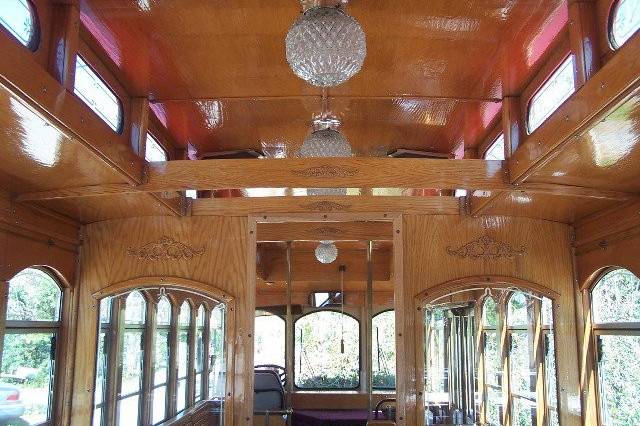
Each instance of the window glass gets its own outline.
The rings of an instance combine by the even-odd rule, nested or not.
[[[177,364],[178,368],[177,387],[177,412],[182,411],[186,406],[188,372],[189,370],[189,360],[190,348],[189,344],[191,308],[188,302],[185,301],[181,306],[179,316],[178,343],[178,357]]]
[[[0,7],[0,24],[23,45],[33,50],[37,48],[37,41],[38,30],[35,16],[35,12],[29,0],[2,0],[2,7]]]
[[[94,397],[94,403],[93,426],[100,426],[102,422],[104,399],[106,391],[106,381],[108,369],[108,362],[107,357],[108,351],[112,304],[112,298],[107,298],[100,301],[99,324],[97,342],[96,367],[96,373]]]
[[[169,300],[163,296],[158,303],[156,316],[155,345],[153,371],[154,369],[153,393],[152,422],[155,424],[167,418],[167,402],[166,398],[169,370],[170,352],[171,340],[170,342],[171,306]]]
[[[189,326],[190,324],[191,312],[191,308],[188,302],[185,301],[181,306],[179,314],[179,325],[182,326]]]
[[[592,291],[592,313],[594,323],[638,322],[640,322],[640,279],[631,272],[625,269],[616,269],[604,275]]]
[[[210,328],[209,359],[209,398],[225,396],[225,383],[226,367],[224,338],[225,334],[225,305],[219,304],[212,309],[209,326]]]
[[[640,425],[640,380],[640,374],[638,360],[640,353],[640,335],[598,335],[599,343],[600,361],[598,365],[600,395],[600,414],[604,425]]]
[[[18,273],[12,280],[9,289],[7,311],[7,320],[28,321],[58,321],[60,312],[62,292],[54,279],[48,274],[41,270],[33,268],[28,268]]]
[[[487,297],[484,302],[483,307],[483,325],[487,328],[497,328],[497,320],[498,314],[497,309],[497,305],[495,301],[492,297]]]
[[[555,355],[555,343],[553,330],[544,332],[544,353],[545,361],[544,361],[547,397],[547,404],[549,411],[549,426],[559,426],[558,404],[557,381],[557,371]]]
[[[529,104],[528,113],[528,129],[530,133],[537,129],[575,90],[574,63],[573,55],[570,55],[538,90],[532,98]]]
[[[542,317],[542,322],[544,326],[553,326],[553,311],[552,302],[549,298],[543,297],[541,305]]]
[[[128,295],[126,300],[125,321],[126,324],[144,324],[145,320],[146,312],[146,303],[144,298],[139,292],[135,291]]]
[[[115,94],[79,54],[76,58],[74,93],[84,102],[110,127],[117,132],[121,131],[122,121],[122,109],[120,101]]]
[[[505,160],[505,154],[504,135],[501,133],[495,140],[487,150],[484,155],[484,160]]]
[[[438,308],[430,310],[426,310],[425,314],[426,318],[426,349],[425,353],[426,359],[425,383],[426,395],[426,401],[430,404],[438,405],[449,400],[448,383],[449,373],[447,363],[447,353],[448,337],[445,331],[446,319],[444,310]]]
[[[614,9],[610,28],[612,45],[616,48],[621,46],[635,34],[640,28],[640,2],[636,0],[619,0]]]
[[[529,315],[531,311],[531,298],[525,294],[520,292],[516,292],[509,298],[508,307],[508,326],[527,326],[529,323]]]
[[[198,309],[196,319],[195,363],[195,401],[201,400],[203,395],[203,389],[202,383],[203,379],[204,359],[204,333],[205,309],[202,305]]]
[[[303,316],[295,322],[294,332],[295,343],[294,348],[295,352],[294,383],[298,388],[319,389],[354,389],[359,386],[360,374],[359,324],[357,320],[345,314],[331,311],[320,311]],[[326,324],[333,324],[329,328]]]
[[[41,424],[51,418],[54,387],[55,357],[60,323],[59,321],[62,291],[52,276],[37,268],[26,268],[9,281],[8,288],[6,321],[3,339],[0,385],[0,422],[4,410],[17,424],[26,425]]]
[[[395,389],[396,381],[395,371],[396,367],[395,334],[395,312],[392,310],[380,313],[372,318],[372,347],[373,351],[372,380],[374,389]]]
[[[285,321],[281,317],[262,311],[256,311],[255,322],[254,365],[277,365],[283,367],[285,366]]]
[[[155,137],[148,133],[147,133],[146,137],[145,152],[145,158],[147,162],[168,161],[168,156],[165,150],[160,144]]]
[[[185,193],[186,198],[197,199],[197,191],[195,190],[186,190]]]

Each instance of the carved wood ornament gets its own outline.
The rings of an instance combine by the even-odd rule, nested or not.
[[[148,243],[136,248],[131,247],[127,249],[127,255],[143,260],[155,261],[162,260],[180,260],[184,259],[189,260],[196,256],[202,256],[205,252],[205,248],[195,249],[170,237],[164,236],[157,241]]]
[[[301,177],[305,177],[334,178],[353,177],[358,173],[358,169],[352,168],[347,168],[328,165],[322,165],[320,166],[314,167],[298,170],[293,170],[292,173],[297,176]]]
[[[351,207],[351,205],[338,203],[329,201],[318,201],[320,202],[315,202],[302,205],[300,207],[306,210],[313,211],[327,212],[340,211],[348,211]]]
[[[498,241],[487,235],[483,235],[477,239],[469,242],[455,249],[450,246],[447,249],[447,253],[452,256],[456,256],[461,258],[482,259],[496,259],[503,258],[512,259],[518,256],[523,256],[526,252],[526,247],[514,248],[510,244]]]
[[[314,228],[309,231],[313,234],[314,234],[322,236],[336,236],[344,234],[345,232],[344,230],[339,228],[333,227],[317,227],[319,228]]]

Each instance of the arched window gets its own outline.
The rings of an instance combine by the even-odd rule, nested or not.
[[[255,312],[254,333],[255,337],[254,350],[254,365],[277,365],[283,367],[285,366],[285,320],[279,316],[260,310]]]
[[[194,399],[196,402],[201,400],[204,394],[203,377],[205,349],[204,344],[205,319],[206,315],[204,305],[200,305],[197,312],[196,323],[195,350],[195,394]]]
[[[209,322],[209,333],[210,337],[209,344],[209,398],[215,398],[224,397],[225,393],[226,354],[224,341],[226,317],[226,310],[224,304],[218,304],[212,309]]]
[[[100,117],[110,128],[119,133],[122,131],[123,121],[123,116],[121,102],[113,91],[85,60],[82,56],[76,55],[75,74],[74,93]]]
[[[35,9],[30,0],[2,0],[2,7],[0,7],[0,25],[12,35],[20,43],[34,52],[38,48],[39,40],[39,29],[37,15]]]
[[[612,14],[610,18],[610,41],[613,48],[617,49],[632,37],[640,28],[640,3],[636,0],[618,0],[612,10]]]
[[[3,343],[1,355],[2,391],[2,406],[25,424],[40,424],[52,420],[53,414],[56,364],[57,342],[60,330],[62,291],[55,279],[45,271],[34,268],[27,268],[16,275],[8,282],[8,297],[0,303],[6,303],[6,322],[2,337]]]
[[[187,402],[188,386],[188,379],[190,350],[191,330],[191,307],[187,301],[184,301],[180,308],[178,323],[178,355],[177,398],[177,412],[184,410]]]
[[[604,274],[591,291],[591,310],[595,341],[598,378],[600,424],[607,425],[640,424],[640,370],[637,365],[640,354],[640,278],[625,269],[617,269]]]
[[[146,302],[143,296],[135,290],[127,296],[124,305],[124,324],[121,342],[120,362],[120,384],[116,398],[117,404],[116,410],[120,426],[129,423],[134,419],[139,419],[142,389],[144,350],[144,336],[146,317]]]
[[[482,308],[483,351],[483,355],[485,398],[487,422],[495,425],[500,424],[503,414],[502,389],[502,358],[500,352],[499,316],[498,307],[495,301],[492,297],[486,297],[483,303]]]
[[[501,133],[492,143],[486,151],[484,155],[484,160],[505,160],[505,151],[504,138],[504,134]]]
[[[147,133],[146,137],[145,152],[145,160],[149,162],[168,161],[168,154],[162,146],[154,136],[148,133]]]
[[[372,361],[372,383],[374,389],[385,389],[383,390],[395,389],[396,383],[396,361],[395,338],[395,312],[392,310],[379,313],[372,318]]]
[[[531,133],[539,127],[543,122],[547,120],[551,115],[575,90],[574,59],[573,55],[569,55],[537,91],[530,100],[528,108],[527,119],[527,123],[528,133]]]
[[[104,298],[100,301],[94,410],[92,426],[152,425],[160,424],[195,404],[197,400],[210,399],[214,401],[210,413],[215,419],[214,424],[222,424],[226,394],[226,366],[224,354],[226,305],[217,300],[201,295],[176,289],[169,290],[150,287],[111,297]],[[173,302],[177,300],[181,302],[179,309]],[[209,316],[208,306],[214,306]],[[205,379],[209,378],[209,386],[205,386]]]
[[[152,421],[154,425],[164,420],[168,417],[167,406],[167,388],[169,380],[170,355],[171,339],[172,307],[170,302],[166,296],[162,296],[158,302],[156,310],[155,345],[153,369],[153,398]]]
[[[329,311],[317,311],[301,317],[294,324],[294,349],[295,353],[294,376],[294,384],[300,389],[330,389],[334,390],[358,388],[360,383],[360,372],[359,323],[355,318],[339,312]]]

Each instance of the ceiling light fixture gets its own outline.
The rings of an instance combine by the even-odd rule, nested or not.
[[[320,244],[316,247],[315,252],[315,256],[317,260],[321,263],[325,264],[329,264],[333,262],[337,259],[338,254],[338,250],[336,246],[333,241],[320,241]]]
[[[285,40],[286,58],[291,68],[296,75],[311,84],[318,87],[333,87],[344,83],[360,71],[366,55],[366,41],[364,31],[358,22],[339,7],[326,7],[320,6],[307,9],[302,15],[292,26],[289,30]]]

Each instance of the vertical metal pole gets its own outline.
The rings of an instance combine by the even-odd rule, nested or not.
[[[372,257],[373,249],[373,242],[368,240],[367,255],[367,278],[366,305],[365,314],[367,327],[366,328],[367,332],[365,336],[366,348],[367,387],[368,399],[368,418],[370,421],[373,417],[373,393],[372,362],[373,358],[372,345],[372,324],[373,302],[373,261]]]
[[[291,409],[293,385],[293,367],[294,355],[293,351],[294,345],[294,334],[292,310],[292,245],[289,240],[287,243],[287,251],[286,255],[287,261],[287,278],[286,297],[287,301],[286,314],[285,366],[286,376],[286,407]]]

